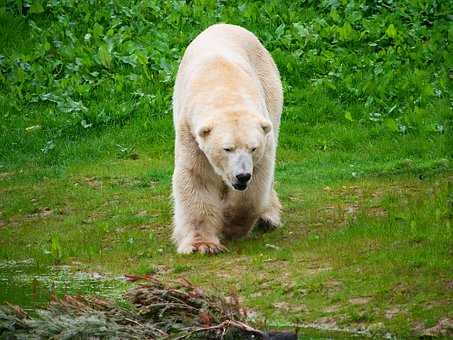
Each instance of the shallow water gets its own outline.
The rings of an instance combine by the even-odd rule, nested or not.
[[[0,261],[0,304],[11,303],[19,306],[28,312],[32,312],[39,307],[44,307],[54,297],[62,297],[66,295],[93,295],[118,301],[130,285],[123,277],[106,276],[95,272],[87,272],[76,270],[70,266],[40,266],[32,259],[20,261]],[[333,339],[354,337],[353,334],[335,331],[323,330],[308,327],[299,329],[298,334],[300,339]],[[283,325],[268,323],[275,330],[281,329]],[[294,330],[294,327],[285,326],[286,330]]]
[[[0,262],[0,304],[9,303],[20,305],[24,309],[30,311],[49,302],[52,297],[62,297],[65,295],[95,295],[108,298],[118,298],[125,291],[128,284],[123,277],[111,277],[99,274],[100,273],[78,271],[69,266],[61,266],[45,267],[37,265],[33,259],[19,261],[4,261]]]

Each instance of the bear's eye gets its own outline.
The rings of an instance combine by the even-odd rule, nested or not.
[[[225,149],[224,147],[224,151],[228,152],[232,152],[233,150],[233,148],[226,147]]]
[[[251,152],[252,152],[256,151],[256,147],[252,147],[254,148],[251,148]]]

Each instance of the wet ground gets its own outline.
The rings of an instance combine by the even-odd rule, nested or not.
[[[66,295],[93,295],[109,299],[120,301],[122,295],[131,285],[123,276],[117,277],[109,276],[95,272],[86,272],[77,270],[70,266],[40,266],[32,259],[20,261],[0,261],[0,304],[10,303],[21,306],[25,311],[33,313],[36,308],[44,307],[54,297],[62,297]],[[355,335],[336,331],[323,330],[307,327],[298,329],[299,338],[308,339],[328,339],[347,338]],[[283,325],[273,325],[269,323],[268,327],[277,330]],[[294,331],[294,327],[287,326],[283,329]]]
[[[85,272],[76,270],[69,266],[55,266],[49,267],[40,266],[32,259],[20,261],[4,261],[0,262],[0,304],[9,303],[20,305],[24,310],[31,311],[38,307],[45,306],[53,296],[57,297],[61,297],[65,295],[94,295],[107,298],[118,299],[127,288],[128,284],[123,277],[111,277],[94,272]]]

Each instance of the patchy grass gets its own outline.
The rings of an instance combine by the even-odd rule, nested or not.
[[[250,237],[227,244],[231,252],[214,257],[177,255],[169,239],[171,228],[169,190],[170,162],[162,161],[160,171],[150,171],[149,160],[143,155],[137,160],[114,160],[98,162],[95,169],[91,163],[75,165],[56,175],[52,170],[38,177],[33,169],[5,175],[0,186],[3,193],[1,202],[3,226],[0,230],[0,257],[5,261],[33,260],[35,265],[45,271],[55,265],[66,264],[74,271],[103,272],[114,276],[126,273],[153,273],[166,278],[183,276],[197,284],[225,293],[236,292],[243,298],[245,304],[275,325],[300,323],[358,329],[371,326],[374,331],[389,332],[408,337],[419,321],[427,327],[434,326],[441,317],[449,315],[451,301],[448,297],[452,284],[451,261],[452,238],[451,215],[451,173],[428,175],[422,170],[415,175],[383,176],[323,182],[318,185],[295,186],[290,182],[286,184],[279,165],[277,173],[278,187],[285,209],[283,227],[269,234],[253,233]],[[1,299],[16,300],[9,289]],[[83,288],[69,291],[84,292]]]
[[[15,2],[7,1],[0,11],[0,302],[20,303],[31,308],[46,301],[52,293],[117,295],[125,285],[118,277],[123,274],[152,274],[167,278],[183,276],[204,287],[241,296],[245,304],[274,327],[298,323],[316,328],[365,329],[382,336],[389,332],[401,337],[421,334],[451,316],[453,280],[452,263],[452,117],[451,46],[447,43],[452,32],[449,2],[309,2],[285,1],[249,2],[117,2],[98,6],[95,14],[88,2],[49,2],[21,14]],[[214,257],[178,256],[170,241],[171,225],[170,178],[172,171],[173,135],[170,108],[171,91],[176,68],[185,46],[200,30],[217,21],[241,24],[257,34],[274,56],[283,77],[285,100],[276,174],[277,188],[284,206],[283,227],[269,234],[256,233],[227,245],[231,252]]]

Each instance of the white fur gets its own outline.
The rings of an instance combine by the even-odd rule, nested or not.
[[[223,24],[218,24],[210,27],[197,36],[188,47],[180,64],[173,95],[174,126],[176,135],[175,146],[175,167],[173,177],[174,223],[173,237],[179,253],[190,253],[194,251],[205,253],[215,253],[223,250],[220,240],[226,237],[238,237],[247,233],[259,219],[273,226],[280,225],[280,203],[273,188],[275,156],[283,97],[278,71],[270,55],[252,33],[238,26]],[[237,175],[245,172],[253,174],[245,191],[234,190]]]

